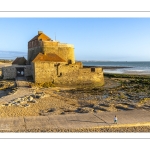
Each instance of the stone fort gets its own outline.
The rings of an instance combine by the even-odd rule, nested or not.
[[[100,68],[93,68],[95,67],[87,68],[83,67],[83,66],[82,62],[76,62],[75,60],[74,49],[74,45],[70,44],[62,43],[53,40],[46,35],[41,31],[38,31],[38,35],[37,35],[31,39],[28,43],[28,56],[27,60],[23,57],[18,57],[12,62],[12,66],[10,66],[2,68],[2,71],[3,79],[14,79],[18,76],[22,76],[26,77],[28,76],[32,76],[35,83],[42,83],[49,82],[53,83],[57,85],[89,85],[94,84],[99,85],[103,85],[104,83],[103,69],[99,67]]]

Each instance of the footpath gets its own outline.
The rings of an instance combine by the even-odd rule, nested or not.
[[[12,101],[10,100],[16,99],[20,97],[22,97],[33,94],[34,93],[34,89],[28,88],[29,84],[28,83],[24,77],[17,77],[16,80],[16,84],[18,88],[16,92],[13,94],[12,94],[5,96],[1,97],[0,102],[0,103],[7,102]]]
[[[23,117],[5,118],[0,118],[0,131],[14,132],[17,131],[22,132],[20,131],[35,130],[41,130],[52,129],[76,129],[91,128],[112,127],[121,127],[142,126],[150,126],[150,111],[148,110],[131,110],[129,111],[108,112],[97,113],[77,114],[56,115],[40,116]],[[114,124],[113,120],[115,115],[117,115],[118,119],[118,123]]]

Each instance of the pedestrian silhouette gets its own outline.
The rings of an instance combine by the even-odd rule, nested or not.
[[[114,123],[117,124],[117,116],[115,115],[114,119]]]

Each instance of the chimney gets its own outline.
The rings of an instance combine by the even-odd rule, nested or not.
[[[42,32],[42,31],[38,31],[38,35],[44,32]]]

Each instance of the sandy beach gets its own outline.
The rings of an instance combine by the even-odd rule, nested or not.
[[[26,86],[20,87],[16,87],[15,81],[0,79],[0,118],[20,117],[51,116],[79,114],[103,113],[105,112],[109,113],[122,111],[127,112],[133,110],[149,110],[150,106],[149,78],[146,76],[137,76],[123,75],[105,74],[105,85],[102,87],[74,87],[76,86],[69,87],[65,86],[59,87],[50,87],[46,88],[41,86],[37,86],[33,84],[31,88]],[[100,128],[94,128],[74,129],[46,129],[41,131],[46,132],[150,132],[150,126],[139,126],[141,125],[134,127],[129,126],[125,127],[116,127],[110,128],[106,127]],[[26,132],[39,132],[42,130],[26,130]],[[27,80],[27,86],[29,82]]]

